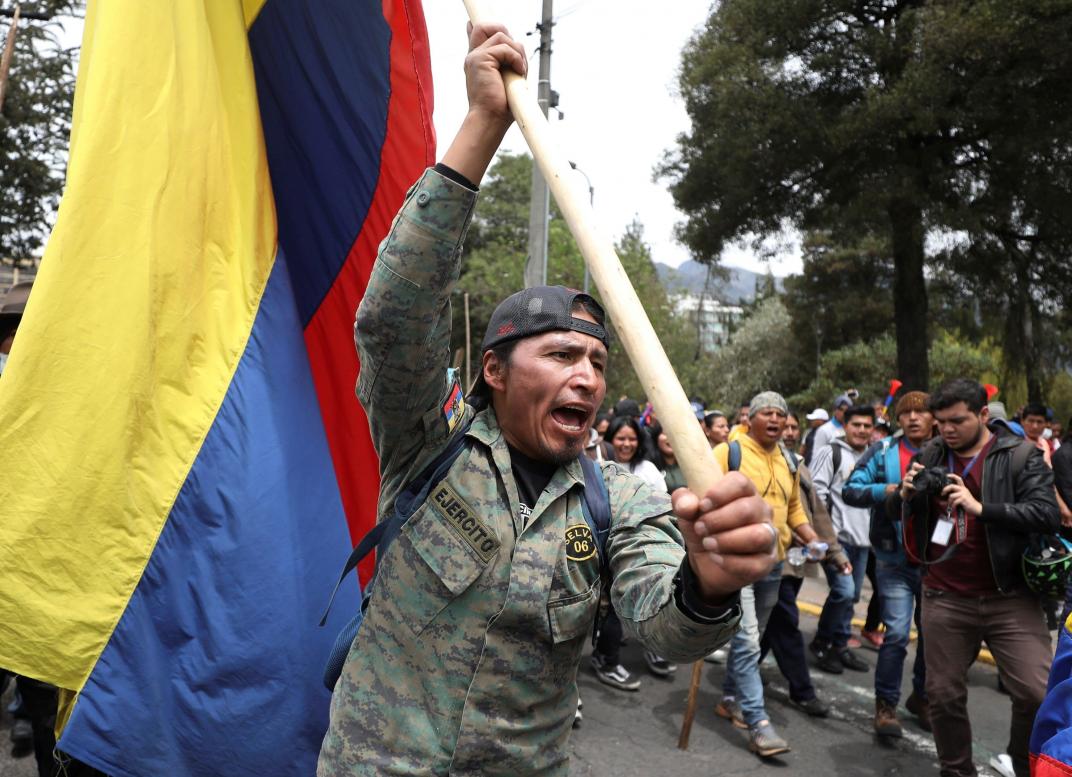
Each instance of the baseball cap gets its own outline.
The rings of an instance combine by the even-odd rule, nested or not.
[[[559,286],[541,286],[524,289],[510,296],[498,305],[492,315],[481,347],[482,353],[508,341],[556,330],[573,330],[596,337],[609,349],[609,337],[604,326],[605,314],[601,306],[589,295],[577,290]],[[572,316],[572,312],[575,302],[582,302],[596,319],[596,323]]]
[[[833,407],[837,409],[843,406],[849,407],[853,405],[854,403],[851,397],[847,394],[843,394],[838,396],[835,400]]]
[[[605,326],[605,313],[601,305],[591,296],[583,292],[561,286],[538,286],[522,290],[508,297],[497,306],[491,316],[481,347],[482,354],[504,343],[551,331],[577,331],[594,337],[599,340],[609,349],[609,336]],[[487,385],[480,370],[469,394],[477,396],[488,396]],[[573,308],[576,303],[582,303],[587,311],[596,319],[595,323],[573,315]]]
[[[810,421],[819,420],[824,421],[824,422],[829,420],[829,414],[825,409],[817,407],[810,413],[805,416],[806,420]]]

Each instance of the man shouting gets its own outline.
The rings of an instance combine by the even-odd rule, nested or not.
[[[738,590],[770,571],[776,537],[768,509],[747,479],[733,472],[704,495],[679,489],[673,501],[615,465],[604,465],[600,474],[610,499],[611,526],[604,550],[583,545],[585,480],[579,459],[605,393],[609,343],[602,308],[589,295],[555,286],[529,289],[504,300],[494,312],[483,342],[482,371],[473,393],[463,401],[459,386],[447,376],[451,294],[460,272],[459,250],[475,204],[477,186],[512,121],[500,70],[527,71],[524,51],[500,26],[482,25],[472,29],[465,67],[470,108],[448,152],[414,185],[383,245],[356,318],[356,342],[362,366],[356,391],[369,419],[381,466],[380,519],[391,512],[408,483],[461,433],[466,446],[381,558],[367,613],[334,691],[330,727],[321,751],[318,775],[566,775],[568,768],[567,742],[576,707],[578,663],[605,586],[623,625],[650,649],[676,662],[697,660],[731,638],[739,619]]]

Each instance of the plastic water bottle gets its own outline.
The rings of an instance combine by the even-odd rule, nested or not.
[[[794,546],[789,549],[787,553],[787,560],[791,567],[799,567],[803,566],[806,560],[804,549],[797,546]]]
[[[817,542],[812,542],[807,545],[805,553],[807,560],[814,561],[819,561],[824,558],[829,547],[828,543],[815,541]]]

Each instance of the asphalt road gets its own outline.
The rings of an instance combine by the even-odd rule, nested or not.
[[[811,777],[938,776],[932,737],[914,724],[914,719],[901,709],[906,737],[890,742],[879,741],[871,729],[873,710],[873,673],[846,673],[838,677],[813,670],[812,675],[820,696],[834,709],[828,719],[813,719],[789,705],[785,683],[772,661],[762,669],[769,682],[767,693],[768,711],[776,728],[789,741],[793,752],[764,762],[748,752],[745,734],[713,713],[719,698],[724,666],[705,664],[697,711],[688,752],[676,748],[686,700],[690,667],[681,666],[670,680],[657,679],[646,672],[639,645],[634,642],[623,647],[623,661],[644,683],[637,693],[625,693],[598,683],[585,658],[578,677],[584,705],[584,722],[573,734],[571,775],[605,777],[700,777],[769,774],[807,775]],[[996,690],[997,672],[993,667],[979,663],[971,670],[969,702],[977,764],[982,775],[997,777],[997,773],[986,766],[991,756],[1006,749],[1010,701]],[[8,739],[11,721],[5,699],[0,711],[0,777],[34,777],[33,758],[11,760]],[[802,595],[822,603],[823,588],[810,580]],[[809,640],[817,619],[803,613],[802,629]],[[877,653],[863,648],[858,651],[873,667]],[[902,701],[911,690],[907,672]]]
[[[600,684],[585,661],[578,676],[585,718],[571,740],[573,756],[571,774],[601,777],[698,777],[752,775],[760,773],[806,775],[817,777],[860,777],[885,776],[938,777],[938,767],[932,737],[915,724],[915,719],[901,707],[899,713],[906,734],[902,740],[880,740],[871,729],[874,711],[873,672],[830,675],[812,668],[812,677],[819,696],[830,704],[833,711],[828,719],[813,719],[789,704],[787,686],[770,657],[761,670],[767,685],[767,709],[777,730],[787,739],[793,751],[778,758],[762,760],[748,752],[746,734],[715,715],[714,708],[721,697],[722,665],[705,664],[689,750],[676,749],[685,706],[691,667],[680,666],[671,680],[655,678],[646,671],[638,643],[623,647],[622,663],[642,681],[641,690],[631,694]],[[987,764],[992,756],[1006,750],[1010,712],[1009,698],[997,691],[997,670],[978,662],[970,672],[969,706],[977,765],[981,775],[998,776]],[[810,580],[801,594],[821,604],[825,588]],[[807,641],[812,638],[817,618],[801,613],[801,627]],[[867,648],[856,651],[873,667],[878,653]],[[910,671],[904,674],[902,703],[911,692]],[[911,644],[906,665],[910,668],[916,644]]]

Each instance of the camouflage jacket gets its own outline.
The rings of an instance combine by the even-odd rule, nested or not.
[[[583,474],[578,461],[559,467],[524,524],[509,452],[491,408],[475,413],[447,376],[451,291],[459,275],[458,255],[477,195],[432,170],[411,191],[382,247],[357,316],[356,341],[362,366],[356,391],[367,413],[381,468],[380,517],[389,513],[402,488],[472,419],[469,442],[448,473],[408,521],[379,565],[369,608],[333,695],[330,727],[317,765],[320,777],[364,775],[565,775],[568,770],[567,744],[577,700],[576,675],[583,647],[597,612],[604,578],[594,545],[571,541],[588,532],[581,509]],[[684,558],[680,535],[671,523],[669,499],[615,465],[603,465],[613,521],[607,545],[611,599],[623,623],[640,641],[671,660],[692,661],[725,643],[736,629],[739,610],[708,619],[684,613],[679,571]]]

